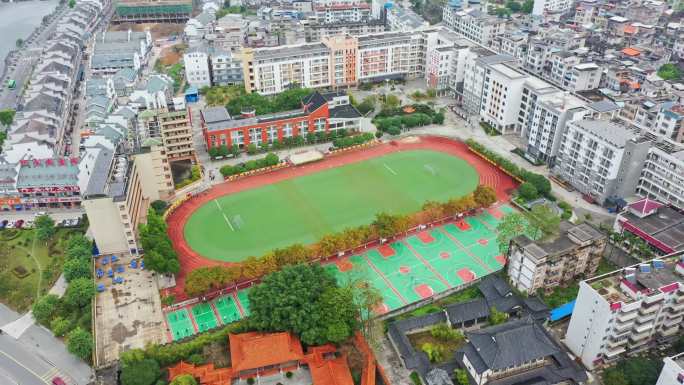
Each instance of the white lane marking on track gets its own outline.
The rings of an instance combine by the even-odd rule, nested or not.
[[[387,165],[388,164],[383,163],[384,167],[390,172],[395,175],[398,175],[394,170]]]

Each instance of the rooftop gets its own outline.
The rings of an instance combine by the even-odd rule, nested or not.
[[[628,141],[637,137],[637,134],[623,125],[608,121],[592,119],[584,119],[586,120],[575,121],[570,124],[580,127],[583,130],[619,148],[623,148]]]
[[[670,206],[661,206],[655,211],[648,215],[639,215],[639,211],[631,212],[631,207],[620,215],[618,219],[618,223],[621,227],[645,240],[665,253],[684,250],[684,213]],[[654,204],[643,201],[636,202],[635,209],[648,206],[653,210]]]
[[[299,361],[305,356],[298,338],[286,332],[267,334],[252,332],[239,334],[230,334],[229,337],[232,369],[236,372],[252,369],[259,368],[291,361]]]

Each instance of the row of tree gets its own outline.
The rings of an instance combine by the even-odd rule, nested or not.
[[[256,114],[259,115],[298,109],[302,107],[302,100],[307,96],[313,92],[309,89],[305,88],[294,88],[282,92],[274,96],[264,96],[258,93],[247,93],[243,90],[239,95],[232,98],[225,106],[231,116],[239,116],[244,109],[254,109]]]
[[[90,305],[95,293],[95,289],[91,271],[92,247],[91,242],[82,235],[78,234],[73,236],[68,240],[65,253],[64,274],[68,284],[65,294],[61,298],[53,294],[46,295],[37,300],[32,307],[32,313],[37,322],[51,330],[58,337],[66,336],[68,351],[86,361],[90,361],[93,345],[93,340],[90,332],[92,315]]]
[[[245,162],[245,163],[232,166],[233,165],[226,165],[221,167],[219,171],[225,177],[259,169],[273,166],[277,165],[280,161],[278,156],[274,153],[270,153],[262,158]]]
[[[172,245],[167,233],[167,226],[162,215],[152,208],[149,208],[147,218],[147,223],[139,225],[139,238],[145,254],[145,267],[150,270],[163,274],[176,274],[180,270],[180,266],[177,255]]]
[[[376,137],[371,133],[364,133],[362,134],[336,139],[333,142],[333,146],[340,149],[362,144],[372,141]]]
[[[203,267],[191,271],[185,279],[185,292],[191,296],[196,296],[213,290],[217,290],[239,281],[255,279],[279,270],[288,265],[306,263],[335,254],[340,251],[351,249],[380,238],[388,238],[405,232],[421,224],[429,223],[450,216],[454,216],[477,208],[488,207],[496,201],[496,194],[491,187],[480,185],[472,194],[442,202],[427,201],[419,212],[407,215],[379,213],[371,224],[346,229],[341,232],[325,235],[316,243],[306,246],[299,244],[274,250],[261,257],[252,256],[240,263],[228,266]]]
[[[537,193],[548,198],[553,199],[551,192],[551,186],[550,182],[545,176],[528,171],[518,166],[509,160],[472,139],[467,139],[466,144],[472,149],[496,164],[510,174],[518,178],[524,182],[528,182],[533,185]]]

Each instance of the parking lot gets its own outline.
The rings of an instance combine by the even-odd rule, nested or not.
[[[4,212],[0,213],[0,229],[23,228],[33,228],[36,216],[47,214],[45,211],[25,211],[23,212]],[[81,224],[82,216],[81,211],[70,211],[72,212],[56,213],[51,213],[49,214],[55,222],[55,226],[60,227],[76,227]]]

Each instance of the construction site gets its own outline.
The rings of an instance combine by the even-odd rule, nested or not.
[[[193,4],[192,0],[115,0],[115,14],[111,22],[117,24],[122,23],[185,23],[191,16],[193,8]]]

